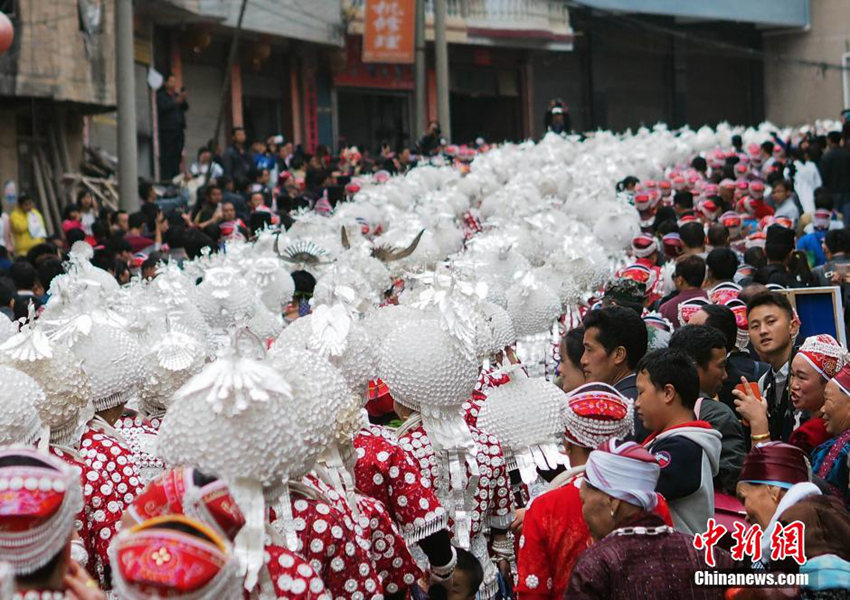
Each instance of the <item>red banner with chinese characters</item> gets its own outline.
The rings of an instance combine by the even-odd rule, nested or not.
[[[415,14],[415,0],[366,0],[364,10],[363,63],[374,63],[412,64],[414,60]]]
[[[344,69],[334,74],[334,85],[338,87],[354,87],[399,90],[413,90],[415,86],[413,72],[411,65],[375,64],[367,64],[362,61],[362,38],[358,36],[348,36],[346,40],[346,64]]]

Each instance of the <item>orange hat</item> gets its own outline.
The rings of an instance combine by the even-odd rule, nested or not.
[[[241,598],[242,579],[239,574],[238,561],[234,558],[230,546],[212,530],[198,521],[177,514],[153,518],[120,533],[109,548],[110,559],[116,593],[124,600],[146,600],[152,598],[177,598],[208,599]]]

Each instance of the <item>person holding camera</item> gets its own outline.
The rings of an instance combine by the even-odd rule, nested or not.
[[[184,132],[186,127],[185,112],[190,108],[186,99],[186,90],[182,86],[178,91],[176,78],[173,74],[169,74],[164,84],[157,92],[157,116],[158,120],[160,179],[164,181],[170,181],[181,172],[180,166],[185,142],[185,136]]]

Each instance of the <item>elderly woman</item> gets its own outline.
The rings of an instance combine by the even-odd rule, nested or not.
[[[764,531],[762,539],[762,555],[756,566],[767,567],[771,550],[771,535],[782,514],[797,503],[810,497],[820,495],[820,490],[810,482],[811,476],[805,454],[798,447],[780,442],[768,442],[754,447],[745,459],[737,487],[737,494],[747,512],[747,522],[758,524]]]
[[[807,338],[791,362],[789,382],[789,397],[800,423],[791,433],[788,439],[789,443],[800,448],[806,455],[830,438],[830,434],[827,430],[825,420],[819,416],[824,403],[827,383],[847,363],[847,352],[832,336],[823,334]],[[750,423],[753,444],[770,441],[770,437],[766,404],[752,392],[735,390],[737,411]]]
[[[829,439],[830,435],[826,428],[825,420],[819,416],[824,403],[826,383],[843,367],[846,361],[846,351],[832,336],[824,334],[807,338],[799,351],[792,361],[790,373],[790,399],[795,409],[811,416],[807,421],[793,431],[788,442],[800,448],[808,455],[815,448]]]
[[[590,535],[582,517],[582,506],[580,492],[582,472],[592,449],[612,438],[624,437],[631,433],[633,422],[632,402],[617,392],[615,388],[603,383],[589,383],[574,389],[566,400],[563,413],[565,447],[572,469],[553,480],[553,489],[534,499],[526,512],[519,546],[517,591],[523,600],[553,600],[562,598],[569,582],[571,570],[579,556],[590,544]],[[569,333],[565,337],[566,344],[570,344]],[[562,353],[562,366],[566,359]]]
[[[850,451],[850,365],[845,365],[825,386],[825,399],[822,409],[826,430],[833,437],[816,448],[812,453],[812,466],[814,475],[826,481],[834,495],[842,499],[846,506],[850,507],[850,467],[847,462]]]
[[[584,599],[626,600],[652,598],[658,600],[689,598],[697,600],[723,598],[723,588],[698,587],[694,586],[694,572],[708,569],[702,553],[693,548],[693,538],[666,525],[661,518],[651,512],[659,501],[655,491],[660,471],[656,458],[636,443],[611,440],[590,453],[580,493],[583,505],[581,513],[595,542],[580,556],[573,570],[565,598]],[[732,568],[732,560],[724,550],[714,549],[717,569]]]
[[[850,585],[850,545],[846,544],[850,536],[850,514],[845,510],[841,501],[834,497],[820,495],[803,500],[784,512],[779,520],[784,527],[798,520],[805,525],[804,534],[806,563],[799,567],[799,571],[809,575],[808,584],[799,589],[800,600],[835,600],[847,597],[847,589]]]

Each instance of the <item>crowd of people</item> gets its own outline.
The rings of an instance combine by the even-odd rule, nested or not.
[[[252,204],[252,195],[260,193],[261,211],[283,215],[299,209],[329,210],[339,201],[351,196],[359,190],[358,177],[374,175],[383,180],[391,176],[406,173],[418,164],[450,164],[467,165],[479,151],[487,151],[487,146],[481,139],[473,146],[447,144],[441,133],[439,123],[431,122],[423,136],[414,147],[394,148],[384,140],[373,154],[365,147],[362,151],[355,145],[343,145],[335,156],[326,145],[319,145],[313,153],[305,152],[301,145],[296,146],[281,135],[270,136],[265,140],[248,141],[244,127],[234,127],[231,133],[231,143],[223,150],[212,142],[198,150],[197,159],[180,175],[174,177],[174,183],[187,187],[198,201],[193,213],[209,199],[210,185],[219,187],[227,192],[226,201],[234,202],[239,217],[247,223],[251,214],[257,210]]]
[[[202,150],[184,183],[200,178],[197,201],[185,207],[140,184],[141,211],[130,214],[99,207],[85,192],[65,211],[62,234],[50,238],[30,197],[21,196],[0,238],[9,240],[1,268],[0,373],[6,383],[0,399],[0,598],[154,599],[516,599],[843,598],[850,586],[850,360],[841,329],[806,336],[787,289],[821,284],[847,292],[845,200],[829,170],[850,168],[828,152],[817,162],[818,137],[802,131],[728,128],[670,131],[660,127],[624,135],[548,136],[539,143],[477,149],[474,159],[379,173],[333,174],[327,155],[309,157],[304,178],[316,192],[306,201],[291,146],[248,148],[241,129],[223,154]],[[779,574],[803,577],[754,586],[731,575]],[[705,583],[705,574],[731,576]]]

